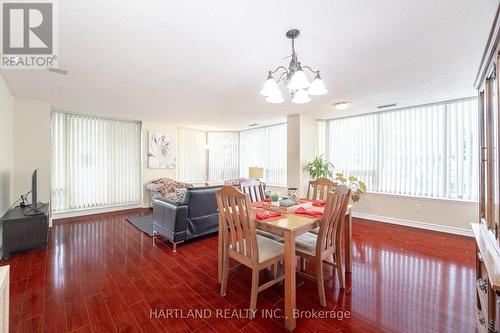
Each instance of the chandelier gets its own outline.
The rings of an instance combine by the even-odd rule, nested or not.
[[[295,51],[294,42],[301,32],[295,28],[286,33],[287,38],[291,39],[292,50],[291,59],[288,68],[281,66],[277,67],[274,71],[269,71],[267,78],[260,92],[262,95],[266,96],[265,100],[270,103],[282,103],[284,99],[278,85],[282,80],[288,89],[292,103],[299,104],[307,103],[311,100],[310,96],[321,95],[328,93],[323,81],[320,76],[319,70],[315,71],[308,66],[301,64]],[[315,75],[313,81],[309,82],[308,78],[304,71],[307,70]],[[276,75],[279,79],[275,80],[273,75]]]

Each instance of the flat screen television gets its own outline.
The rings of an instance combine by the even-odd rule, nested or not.
[[[44,212],[39,210],[41,208],[45,205],[43,204],[38,203],[37,191],[38,183],[38,169],[35,169],[32,175],[31,184],[31,189],[32,203],[29,210],[23,215],[37,215],[44,214]]]

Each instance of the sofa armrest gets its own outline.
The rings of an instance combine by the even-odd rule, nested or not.
[[[153,226],[156,232],[157,231],[163,236],[172,241],[179,241],[184,239],[187,223],[187,219],[188,205],[182,204],[163,198],[157,198],[153,200]]]

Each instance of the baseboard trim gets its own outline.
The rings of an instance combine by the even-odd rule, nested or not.
[[[465,229],[461,228],[451,227],[439,225],[434,224],[403,219],[391,217],[369,214],[358,212],[353,212],[352,215],[353,217],[376,221],[376,222],[380,222],[393,224],[423,229],[453,234],[470,237],[473,237],[473,233],[472,230]]]

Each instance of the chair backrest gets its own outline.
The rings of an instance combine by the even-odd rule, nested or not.
[[[243,183],[240,184],[241,191],[244,193],[249,195],[251,202],[256,202],[263,201],[265,198],[265,184],[258,180],[254,179],[249,179]]]
[[[309,182],[307,197],[308,199],[317,200],[326,200],[329,192],[334,191],[337,185],[336,183],[331,180],[327,178],[319,178]]]
[[[249,262],[254,261],[258,262],[258,251],[255,224],[250,201],[248,195],[243,193],[233,186],[226,185],[216,192],[216,198],[219,211],[219,232],[222,232],[223,246],[232,254],[234,258],[241,261],[246,259]]]
[[[320,230],[318,236],[317,247],[316,249],[317,253],[324,252],[331,252],[334,246],[340,242],[342,221],[345,217],[350,197],[350,191],[344,184],[336,187],[335,192],[329,192],[324,212],[323,217],[320,223]]]

